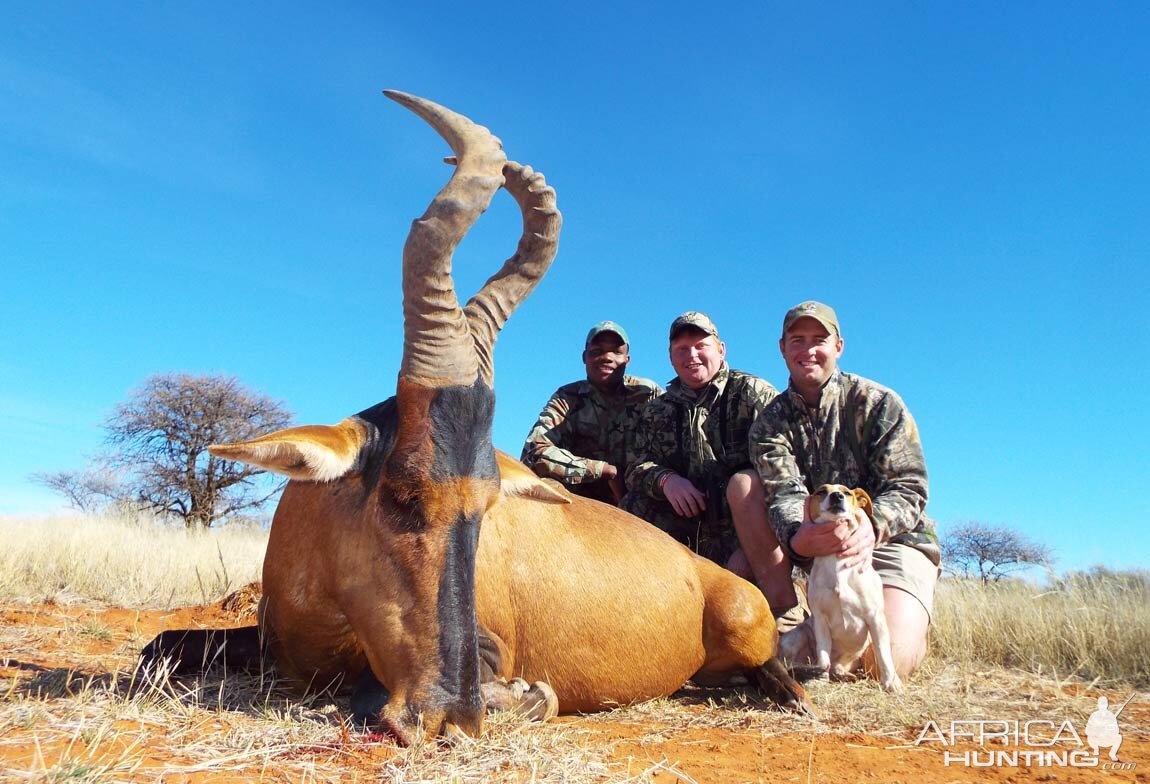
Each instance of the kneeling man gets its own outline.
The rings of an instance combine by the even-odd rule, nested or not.
[[[808,570],[814,557],[833,554],[857,562],[870,557],[881,578],[896,670],[902,678],[910,674],[925,656],[935,586],[940,570],[940,550],[933,522],[924,514],[928,496],[927,472],[916,424],[899,396],[880,384],[837,369],[844,345],[836,313],[826,304],[810,301],[795,306],[785,314],[780,349],[790,374],[788,390],[773,399],[753,425],[749,435],[751,456],[762,480],[770,525],[760,530],[762,537],[748,553],[752,568],[777,579],[759,579],[759,584],[773,586],[767,596],[776,615],[792,616],[798,612],[795,590],[789,579],[779,584],[777,576],[791,574],[792,564]],[[817,526],[804,515],[806,497],[817,487],[827,483],[865,489],[873,500],[873,526]]]

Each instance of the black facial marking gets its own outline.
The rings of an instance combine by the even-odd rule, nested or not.
[[[460,477],[471,477],[479,479],[494,479],[499,476],[491,436],[495,399],[493,390],[478,379],[471,387],[453,386],[440,389],[430,407],[434,456],[431,472],[434,479],[441,480]]]
[[[362,485],[365,495],[373,490],[379,481],[384,467],[383,457],[390,452],[395,442],[398,424],[398,407],[394,396],[378,404],[356,414],[355,417],[368,425],[369,443],[364,445],[360,453]]]
[[[440,580],[438,605],[439,647],[443,668],[438,685],[449,700],[448,713],[459,712],[466,716],[475,716],[483,709],[479,691],[480,667],[474,584],[476,552],[479,532],[479,515],[468,518],[461,514],[450,530],[446,551],[444,567]]]

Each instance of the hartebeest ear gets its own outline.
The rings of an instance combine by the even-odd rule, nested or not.
[[[315,425],[290,428],[274,432],[246,442],[209,446],[209,452],[217,457],[244,462],[293,479],[311,481],[331,481],[344,475],[355,466],[361,449],[368,437],[364,423],[356,418],[349,418],[333,426]]]
[[[502,496],[533,498],[547,503],[566,504],[571,503],[572,494],[557,483],[545,482],[519,462],[504,453],[497,451],[497,458],[501,481],[500,488]]]

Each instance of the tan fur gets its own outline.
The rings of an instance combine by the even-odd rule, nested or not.
[[[276,660],[287,677],[316,688],[350,683],[366,663],[393,690],[385,714],[399,714],[408,702],[422,703],[424,692],[432,687],[434,672],[427,664],[438,659],[438,629],[435,607],[440,574],[425,565],[441,562],[451,525],[430,526],[422,531],[381,536],[376,519],[404,514],[391,503],[379,504],[375,495],[357,497],[354,476],[348,482],[323,484],[293,482],[288,485],[274,520],[263,570],[264,599],[260,622]],[[422,497],[430,521],[453,519],[455,508],[482,512],[496,495],[491,483],[465,478],[440,484],[435,493]],[[451,509],[451,516],[439,513],[440,504]]]
[[[770,610],[760,591],[731,573],[694,554],[652,526],[613,507],[579,497],[542,501],[521,492],[530,472],[517,461],[500,452],[499,469],[514,490],[502,494],[484,517],[479,543],[476,583],[478,621],[502,642],[506,653],[502,677],[550,683],[564,712],[594,710],[670,694],[696,673],[723,674],[756,667],[774,655],[776,636]],[[264,627],[273,638],[273,652],[292,677],[318,686],[355,676],[365,663],[363,649],[387,651],[370,662],[384,683],[403,682],[395,676],[434,651],[398,626],[399,609],[412,601],[392,572],[416,567],[405,562],[404,541],[383,542],[370,520],[389,509],[354,510],[354,481],[340,484],[290,483],[276,515],[264,568]],[[471,506],[484,504],[489,489],[468,479],[442,492]],[[398,710],[406,695],[393,693],[388,710]],[[432,591],[434,586],[415,582],[417,592]],[[371,644],[372,637],[390,641],[384,646]]]
[[[575,496],[557,482],[543,480],[521,463],[508,459],[500,461],[501,485],[500,483],[501,494],[505,496],[529,498],[546,502],[568,504]]]

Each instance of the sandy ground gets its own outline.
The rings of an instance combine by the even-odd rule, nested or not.
[[[512,733],[537,759],[487,769],[426,767],[386,739],[352,733],[339,723],[346,701],[306,707],[321,720],[313,741],[292,736],[291,717],[270,708],[258,711],[222,697],[214,709],[150,710],[113,695],[129,691],[136,650],[162,629],[242,625],[253,605],[242,602],[161,612],[66,604],[0,605],[0,781],[290,781],[549,780],[563,781],[746,782],[975,782],[1083,782],[1150,781],[1150,707],[1144,694],[1137,695],[1119,719],[1124,739],[1119,755],[1122,769],[1049,765],[975,767],[962,764],[969,752],[984,761],[994,751],[1041,750],[1035,747],[963,741],[952,747],[935,740],[915,744],[924,724],[921,711],[890,709],[870,731],[858,732],[856,723],[841,713],[821,723],[796,720],[754,705],[741,711],[716,706],[713,694],[687,690],[651,710],[631,708],[593,716],[565,716],[547,725],[515,729]],[[1130,692],[1093,690],[1051,681],[1027,685],[1037,701],[1009,718],[1020,721],[1069,718],[1082,741],[1086,741],[1084,711],[1070,717],[1046,715],[1041,695],[1068,692],[1087,706],[1102,692],[1117,706]],[[589,760],[557,772],[552,756],[569,754],[568,746],[586,749]],[[993,719],[985,707],[972,706],[970,716],[931,716],[945,735],[952,719]],[[854,712],[870,698],[886,699],[873,684],[833,685],[857,690]],[[936,684],[918,677],[909,688],[928,697]],[[1081,748],[1066,737],[1056,748],[1066,753]],[[731,718],[714,727],[715,712],[726,710]],[[1035,734],[1049,739],[1053,731],[1044,725]],[[106,705],[92,691],[114,696]],[[444,754],[429,743],[423,754]],[[818,703],[820,684],[812,684],[812,695]],[[563,739],[548,747],[546,737]]]

